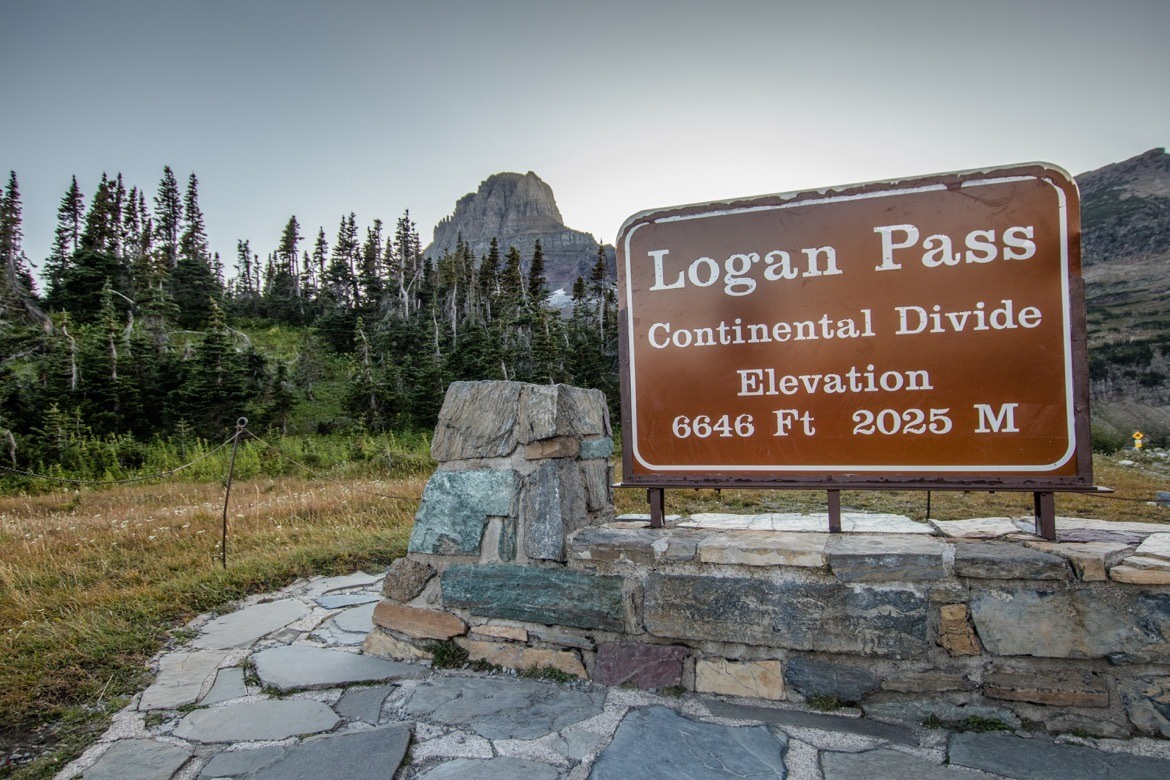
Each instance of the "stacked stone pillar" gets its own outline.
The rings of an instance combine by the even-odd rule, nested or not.
[[[532,635],[519,621],[548,622],[554,615],[559,624],[622,630],[622,582],[616,577],[598,592],[593,578],[566,570],[567,543],[574,531],[613,520],[611,457],[614,443],[603,393],[564,385],[546,386],[487,381],[453,383],[446,396],[430,451],[439,465],[425,489],[409,542],[407,557],[395,562],[386,578],[385,597],[374,613],[376,628],[366,642],[367,651],[395,657],[430,657],[432,642],[455,639],[476,659],[514,668],[553,667],[578,676],[587,676],[581,651],[593,648],[581,639]],[[490,613],[512,618],[475,622],[476,604],[491,604]]]

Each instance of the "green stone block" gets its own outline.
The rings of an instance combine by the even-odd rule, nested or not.
[[[607,459],[613,454],[614,450],[613,440],[609,436],[601,439],[582,441],[580,447],[579,458],[583,460],[590,459]]]
[[[509,470],[477,469],[466,471],[438,471],[428,481],[417,513],[408,548],[409,552],[456,555],[475,555],[479,554],[482,535],[489,516],[509,516],[517,483],[516,472]]]
[[[559,568],[541,568],[511,565],[459,565],[448,568],[441,577],[444,607],[465,609],[478,616],[504,618],[542,624],[617,631],[626,631],[623,597],[623,578],[615,576],[593,575],[583,572]]]

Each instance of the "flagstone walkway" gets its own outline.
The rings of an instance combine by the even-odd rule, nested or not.
[[[898,778],[969,780],[979,778],[1164,780],[1170,776],[1170,742],[1150,739],[1116,740],[1047,737],[1026,733],[953,732],[859,717],[855,710],[821,713],[796,707],[689,694],[680,696],[580,682],[560,684],[517,677],[513,674],[434,671],[427,664],[389,661],[360,653],[380,591],[381,575],[356,574],[343,577],[320,578],[245,602],[236,612],[194,620],[195,639],[156,658],[157,680],[119,714],[99,742],[57,775],[58,780],[209,780],[214,777],[241,780],[456,780],[618,780],[752,778],[831,780]]]

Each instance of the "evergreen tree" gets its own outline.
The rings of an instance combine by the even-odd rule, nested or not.
[[[166,165],[155,197],[154,230],[161,264],[168,272],[176,266],[179,258],[179,239],[182,228],[183,206],[177,181],[170,167]]]
[[[198,183],[196,175],[193,171],[189,177],[187,188],[183,200],[183,212],[182,231],[179,241],[178,248],[179,258],[191,260],[209,264],[209,251],[203,215],[198,202]]]
[[[62,275],[68,267],[72,257],[79,247],[85,209],[84,199],[79,187],[76,176],[73,175],[70,186],[60,202],[54,241],[50,256],[45,265],[45,274],[49,296],[60,284]]]
[[[360,299],[367,309],[372,308],[382,296],[384,288],[382,276],[382,271],[384,264],[382,254],[382,223],[381,219],[375,219],[372,228],[367,228],[367,237],[360,250],[360,262],[358,276],[358,288]]]
[[[0,196],[0,323],[14,316],[27,318],[31,315],[40,313],[34,302],[35,289],[22,246],[23,231],[21,198],[16,174],[12,171],[6,186]]]
[[[121,227],[116,216],[116,189],[114,183],[110,182],[107,176],[104,172],[85,219],[85,227],[80,240],[80,251],[87,251],[117,257]]]
[[[490,242],[488,254],[483,258],[480,264],[477,281],[479,290],[479,297],[484,309],[484,321],[490,324],[494,313],[494,304],[499,294],[499,284],[500,262],[499,247],[497,238],[493,236]]]
[[[534,244],[533,254],[529,270],[527,285],[527,296],[534,306],[540,306],[546,300],[548,293],[544,267],[543,250],[538,238]]]
[[[222,298],[222,289],[212,266],[204,224],[204,219],[198,203],[198,180],[193,172],[189,178],[183,204],[182,232],[178,246],[178,256],[170,276],[172,296],[178,312],[178,324],[185,329],[202,329],[211,319],[213,302],[217,307]]]

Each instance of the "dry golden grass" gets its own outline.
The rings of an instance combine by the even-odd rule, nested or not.
[[[426,475],[390,481],[348,480],[343,483],[282,477],[234,484],[231,496],[227,569],[219,565],[223,487],[217,484],[169,484],[0,498],[0,757],[5,746],[28,741],[31,731],[70,717],[78,707],[99,712],[143,686],[147,680],[145,661],[162,647],[169,629],[197,614],[253,592],[280,587],[300,576],[382,568],[403,552]]]

